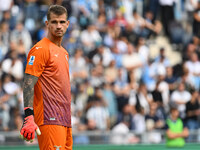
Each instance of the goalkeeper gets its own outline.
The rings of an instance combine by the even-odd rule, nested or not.
[[[44,38],[35,45],[30,51],[28,55],[26,68],[25,73],[23,86],[24,104],[24,110],[25,116],[23,124],[20,133],[22,138],[28,141],[32,142],[35,136],[35,130],[37,134],[40,150],[54,149],[61,150],[72,150],[72,140],[71,117],[71,95],[69,73],[69,63],[68,65],[69,56],[67,52],[61,45],[62,40],[65,33],[69,25],[67,10],[63,7],[58,5],[52,5],[48,10],[47,15],[47,19],[46,24],[48,31],[47,37]]]

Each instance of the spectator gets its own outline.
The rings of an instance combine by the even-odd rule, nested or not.
[[[127,38],[125,37],[118,37],[117,39],[116,37],[115,44],[116,46],[119,51],[120,54],[123,54],[127,52]]]
[[[96,31],[96,27],[92,24],[91,24],[89,25],[88,25],[87,29],[83,30],[81,33],[80,38],[83,45],[84,54],[86,55],[93,51],[94,49],[95,51],[95,48],[101,44],[102,40],[102,39],[98,31],[97,29]]]
[[[143,64],[143,65],[147,63],[149,55],[149,48],[146,44],[146,39],[142,37],[138,37],[138,39],[136,39],[136,51],[140,56],[142,60]]]
[[[92,57],[92,60],[93,64],[98,65],[100,62],[103,66],[104,67],[108,67],[108,66],[113,59],[113,56],[109,48],[106,47],[102,45],[97,48],[97,53],[93,55],[95,56]]]
[[[5,89],[4,91],[2,87],[2,83],[0,80],[0,117],[1,123],[0,127],[4,130],[2,131],[7,131],[11,128],[9,128],[10,116],[10,107],[8,102],[10,98],[10,95],[5,92]]]
[[[0,0],[0,11],[4,12],[2,11],[7,11],[11,9],[11,7],[13,4],[13,0],[9,0],[5,1],[4,0]]]
[[[128,24],[124,17],[122,12],[120,10],[116,10],[115,15],[115,17],[108,22],[108,25],[112,27],[116,26],[116,25],[122,28],[125,28],[127,25]]]
[[[6,22],[2,22],[0,25],[0,60],[2,61],[8,51],[10,36],[9,24]]]
[[[121,112],[118,112],[117,117],[116,124],[114,125],[116,125],[123,121],[123,119],[125,116],[129,116],[130,117],[129,122],[129,127],[128,125],[129,129],[133,130],[135,126],[133,120],[133,115],[134,111],[132,106],[128,104],[125,104],[123,107]]]
[[[114,46],[114,40],[117,36],[117,32],[115,32],[114,28],[108,26],[107,29],[107,31],[105,35],[103,40],[103,44],[108,47],[111,48]]]
[[[134,127],[133,131],[134,131],[138,134],[142,134],[146,131],[145,116],[144,109],[142,108],[140,109],[138,109],[133,116],[133,121]]]
[[[108,67],[106,67],[104,71],[104,75],[105,81],[109,83],[113,83],[117,80],[118,74],[118,69],[117,69],[115,64],[116,64],[115,60],[111,60],[111,61]]]
[[[188,92],[189,91],[195,88],[195,77],[191,74],[189,73],[189,69],[185,67],[185,64],[183,64],[183,73],[179,79],[178,78],[178,82],[183,82],[185,86],[185,88]]]
[[[13,76],[15,80],[19,82],[22,81],[23,77],[23,65],[22,61],[18,58],[18,53],[16,51],[12,51],[10,54],[10,58],[8,58],[2,61],[2,71]]]
[[[161,21],[164,28],[165,34],[165,35],[169,36],[169,30],[170,22],[171,24],[174,20],[174,12],[173,7],[175,0],[159,0],[160,7],[161,13]]]
[[[98,16],[97,20],[95,24],[95,25],[101,36],[102,37],[104,37],[107,31],[106,17],[105,13],[100,13]]]
[[[161,129],[163,128],[165,124],[164,125],[164,120],[160,120],[156,114],[158,106],[156,102],[152,102],[150,105],[150,110],[149,114],[146,114],[145,116],[146,130],[149,132],[147,136],[149,142],[154,143],[160,143],[161,141],[161,133],[160,135],[159,131],[154,131],[157,129]]]
[[[166,133],[167,136],[166,141],[166,146],[169,147],[183,147],[185,145],[185,141],[184,138],[188,137],[189,133],[187,126],[186,128],[182,121],[179,117],[179,112],[177,108],[173,107],[171,107],[170,110],[170,115],[168,119],[166,121],[166,130],[167,128]]]
[[[157,82],[159,82],[158,86],[158,90],[161,92],[163,100],[163,105],[165,109],[166,112],[168,112],[169,108],[169,99],[170,95],[169,86],[167,82],[165,80],[165,74],[163,70],[159,70],[159,72],[157,78]]]
[[[140,80],[141,74],[141,70],[143,69],[141,69],[143,65],[143,61],[140,54],[137,53],[134,46],[130,43],[128,43],[127,52],[128,53],[125,53],[122,57],[122,64],[124,68],[130,72],[131,71],[135,72],[134,73],[135,78],[137,82]]]
[[[2,87],[5,92],[10,95],[8,102],[8,103],[10,107],[11,108],[15,109],[18,103],[17,102],[16,95],[18,95],[20,88],[18,84],[12,80],[12,76],[9,74],[3,74],[2,78],[3,82],[2,83]]]
[[[194,12],[197,7],[198,3],[198,0],[186,0],[185,3],[185,7],[187,14],[187,21],[188,19],[189,23],[192,23],[193,19],[194,18],[189,16],[192,16]]]
[[[104,99],[106,104],[107,104],[108,109],[110,118],[110,126],[112,127],[116,121],[118,111],[117,110],[117,104],[115,95],[113,91],[113,84],[109,82],[105,82],[103,88],[103,99]]]
[[[173,73],[174,69],[170,66],[166,68],[166,72],[165,81],[168,83],[169,87],[170,95],[176,88],[177,82],[177,78]]]
[[[112,128],[111,141],[112,144],[134,144],[139,142],[139,138],[137,137],[132,133],[130,133],[130,129],[129,128],[130,124],[131,116],[127,115],[125,115],[119,123]]]
[[[163,103],[163,99],[162,94],[159,90],[158,85],[159,87],[160,82],[157,82],[156,85],[155,89],[150,93],[152,93],[153,101],[159,103],[157,104],[162,105]]]
[[[151,11],[147,11],[145,12],[145,16],[144,21],[145,19],[145,25],[142,31],[141,36],[145,38],[150,38],[151,35],[156,35],[160,33],[162,29],[162,25],[161,25],[160,21],[156,20],[154,22],[153,18],[154,19],[153,13]]]
[[[128,84],[127,77],[127,73],[125,69],[124,68],[120,68],[119,70],[118,68],[118,76],[116,81],[115,82],[114,87],[114,91],[115,93],[118,106],[118,111],[120,111],[121,112],[124,105],[128,104],[128,100],[130,89],[129,85]]]
[[[200,115],[200,102],[199,95],[198,91],[194,90],[192,91],[191,92],[191,96],[192,94],[190,101],[189,100],[186,104],[186,124],[189,130],[193,131],[199,128],[198,116]],[[197,136],[191,135],[189,135],[188,140],[190,142],[194,142],[194,141],[196,137]]]
[[[122,30],[121,36],[126,37],[128,41],[129,42],[133,44],[134,42],[135,44],[136,37],[137,37],[132,28],[132,26],[133,25],[129,24],[124,28],[126,29]]]
[[[189,60],[185,62],[185,67],[189,70],[189,74],[193,76],[194,76],[195,82],[194,81],[195,85],[195,89],[198,90],[200,89],[200,72],[199,67],[200,69],[200,63],[197,53],[193,52],[191,55]]]
[[[109,118],[109,114],[108,110],[104,105],[102,99],[101,99],[97,97],[93,97],[94,99],[93,98],[93,103],[92,107],[89,108],[86,114],[87,124],[89,130],[99,130],[104,131],[109,130],[110,126]]]
[[[155,58],[155,62],[162,62],[165,67],[166,67],[170,66],[170,62],[168,58],[166,56],[166,51],[164,47],[161,47],[159,53],[159,55]]]
[[[156,86],[155,90],[151,92],[153,97],[153,103],[154,101],[157,105],[157,109],[156,114],[159,119],[163,121],[165,121],[166,117],[167,110],[168,108],[166,109],[163,103],[163,97],[161,92],[160,92],[158,87],[160,83],[159,84],[159,80],[156,84]]]
[[[11,41],[15,41],[17,44],[20,43],[21,40],[24,44],[25,48],[26,55],[27,54],[28,54],[29,49],[30,50],[32,43],[32,39],[30,34],[29,31],[27,31],[24,27],[23,23],[19,22],[16,26],[15,28],[11,33]]]
[[[85,87],[87,87],[86,82],[82,82],[84,83],[80,83],[77,85],[78,89],[77,93],[75,97],[75,103],[77,111],[77,116],[81,119],[83,119],[85,116],[85,109],[87,105],[88,96],[87,92],[87,88]]]
[[[154,60],[148,59],[147,63],[145,64],[142,71],[142,75],[141,77],[142,81],[146,84],[148,91],[150,91],[150,92],[154,90],[155,88],[156,82],[155,71],[155,67],[153,61]]]
[[[71,76],[72,80],[76,83],[79,83],[85,80],[88,76],[88,67],[86,65],[86,61],[83,55],[83,53],[82,49],[77,49],[73,57],[70,58],[69,62],[70,66]]]
[[[200,23],[200,18],[199,14],[200,8],[200,3],[199,0],[196,8],[194,11],[193,16],[194,19],[193,24],[193,32],[194,36],[199,37],[200,35],[200,31],[199,27]]]
[[[24,4],[23,10],[23,14],[27,14],[25,15],[24,16],[24,24],[25,28],[29,31],[33,38],[35,32],[36,32],[37,27],[36,24],[38,22],[39,18],[39,6],[38,8],[36,1],[38,0],[25,0],[26,4],[25,6]],[[28,48],[27,50],[31,47],[26,47]],[[27,38],[29,38],[28,36]]]
[[[95,87],[99,87],[102,86],[102,85],[104,81],[103,72],[104,74],[103,66],[101,64],[97,64],[99,65],[93,67],[92,69],[91,67],[91,71],[89,81],[91,85],[91,86]]]
[[[174,91],[171,95],[171,101],[175,103],[177,106],[177,108],[180,113],[180,117],[181,119],[185,119],[186,116],[185,112],[186,108],[186,104],[189,100],[190,102],[191,96],[191,94],[187,91],[185,89],[185,85],[183,83],[179,83],[178,88],[178,89]]]
[[[96,19],[98,10],[97,0],[78,0],[77,3],[76,7],[77,5],[78,7],[78,14],[79,24],[82,29],[82,30],[86,28],[88,25],[89,21],[94,21]],[[77,7],[76,8],[77,10]]]
[[[144,18],[140,15],[139,14],[135,9],[133,12],[133,18],[130,22],[130,23],[132,26],[132,28],[134,32],[137,36],[141,36],[142,30],[143,30],[145,26],[145,22]]]
[[[149,112],[149,105],[152,101],[152,95],[149,93],[148,92],[146,88],[146,85],[144,83],[140,83],[138,90],[136,93],[132,93],[132,95],[130,95],[129,100],[129,104],[134,107],[137,112],[141,112],[142,114],[141,110],[145,111],[144,112],[144,114],[148,114]]]
[[[123,56],[120,52],[120,51],[116,45],[114,45],[111,49],[113,56],[114,61],[115,59],[115,67],[120,68],[123,66],[122,63]]]

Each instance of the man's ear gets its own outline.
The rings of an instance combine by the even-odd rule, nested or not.
[[[71,21],[67,20],[67,29],[69,26],[70,22]]]
[[[48,26],[48,20],[45,21],[46,26]]]

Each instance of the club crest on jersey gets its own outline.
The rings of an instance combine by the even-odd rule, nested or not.
[[[35,56],[31,56],[28,64],[31,65],[33,65],[35,58]]]
[[[60,150],[61,146],[53,146],[57,149],[55,150]]]
[[[68,61],[68,58],[66,54],[65,56],[67,61]]]

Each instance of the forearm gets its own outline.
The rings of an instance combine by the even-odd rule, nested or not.
[[[33,107],[34,89],[34,86],[36,83],[38,79],[39,78],[28,74],[25,74],[23,86],[23,93],[24,103],[24,107]]]
[[[28,141],[32,142],[35,137],[35,130],[38,135],[41,135],[41,133],[38,126],[37,125],[34,121],[33,101],[34,93],[34,86],[36,83],[38,79],[39,78],[32,75],[26,74],[24,76],[23,89],[24,107],[24,119],[22,127],[20,131],[20,137],[25,140]]]
[[[183,102],[180,100],[175,102],[175,103],[179,105],[180,104],[185,104],[185,102]]]
[[[189,132],[187,128],[183,128],[185,129],[180,133],[173,133],[172,131],[168,130],[167,133],[168,138],[173,139],[180,138],[184,138],[188,136],[189,134]]]
[[[196,110],[191,110],[193,111],[188,111],[187,113],[187,117],[191,117],[196,116]]]
[[[167,134],[167,137],[170,139],[175,139],[181,137],[182,137],[182,133],[172,133],[170,130]]]

